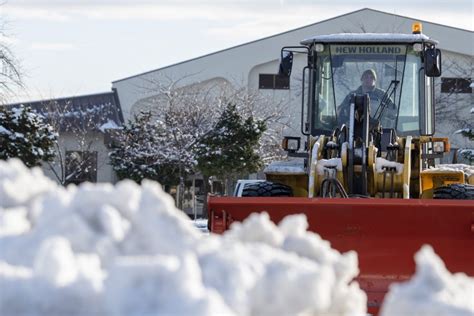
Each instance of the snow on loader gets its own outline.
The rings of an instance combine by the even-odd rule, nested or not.
[[[341,252],[357,250],[360,270],[358,281],[367,294],[369,312],[377,312],[390,283],[408,279],[414,272],[413,254],[424,244],[431,244],[452,272],[464,272],[474,277],[474,173],[473,166],[461,165],[435,166],[435,161],[451,150],[448,139],[434,137],[434,77],[441,76],[441,52],[436,47],[438,42],[421,33],[421,24],[414,23],[412,34],[338,34],[318,36],[301,41],[302,46],[284,47],[281,52],[280,75],[290,76],[294,54],[306,54],[307,63],[302,72],[302,103],[301,132],[305,135],[304,150],[300,150],[301,137],[284,137],[283,147],[294,161],[273,164],[265,169],[267,181],[247,185],[240,197],[209,197],[209,225],[212,232],[221,234],[235,221],[241,221],[254,212],[267,212],[275,223],[290,214],[305,213],[311,230],[319,234]],[[364,73],[372,76],[378,87],[367,92],[362,89]]]

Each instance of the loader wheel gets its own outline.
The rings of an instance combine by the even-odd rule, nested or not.
[[[293,196],[292,190],[289,186],[278,183],[269,182],[268,180],[264,182],[260,182],[246,185],[242,192],[242,197],[282,197]]]
[[[474,185],[462,184],[451,184],[453,185],[443,186],[435,189],[433,193],[433,199],[446,199],[469,200],[474,200]]]

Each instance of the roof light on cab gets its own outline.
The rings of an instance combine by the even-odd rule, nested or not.
[[[415,34],[421,34],[422,32],[422,26],[421,22],[414,22],[412,25],[412,33]]]

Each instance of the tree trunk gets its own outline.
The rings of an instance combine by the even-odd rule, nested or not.
[[[228,196],[232,196],[233,194],[234,187],[235,183],[235,176],[227,176],[225,180],[225,195]]]
[[[177,209],[178,207],[181,211],[183,208],[184,193],[185,187],[185,180],[184,169],[182,165],[180,165],[179,170],[179,183],[177,195]]]

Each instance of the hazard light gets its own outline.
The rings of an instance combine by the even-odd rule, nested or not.
[[[422,32],[422,24],[419,22],[414,22],[412,25],[412,33],[415,34],[421,34]]]

